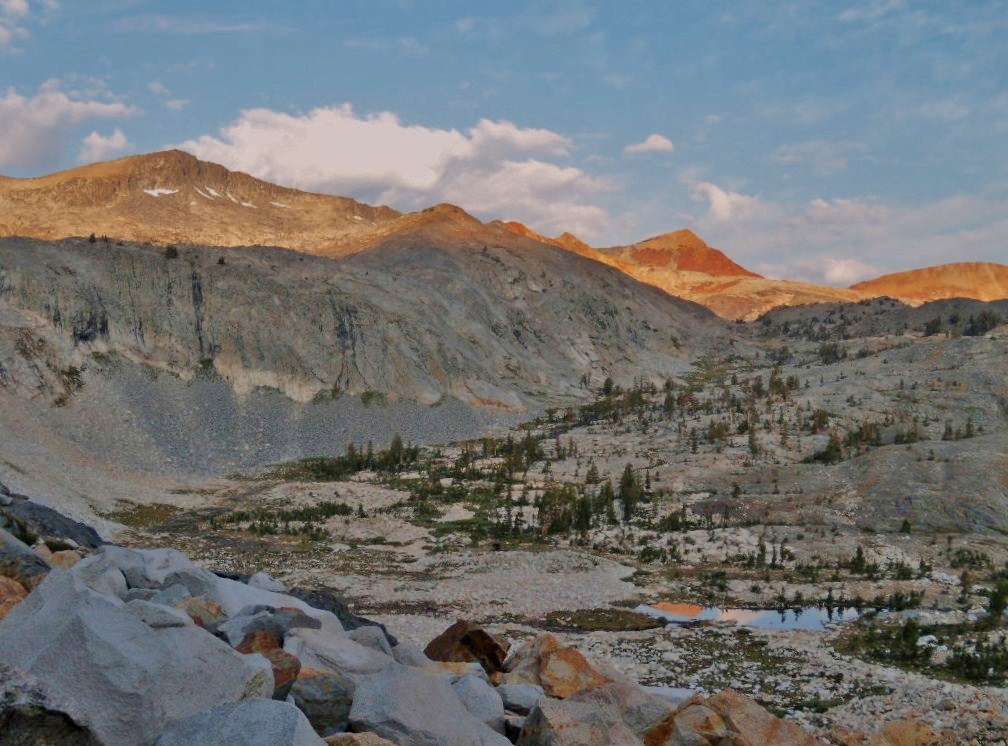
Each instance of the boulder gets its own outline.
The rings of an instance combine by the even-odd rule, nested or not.
[[[322,630],[297,628],[290,631],[284,641],[284,649],[301,660],[302,664],[309,667],[339,673],[356,681],[361,677],[378,672],[390,666],[396,665],[392,658],[360,644],[346,637],[335,637]]]
[[[26,673],[12,670],[0,663],[0,733],[3,743],[12,746],[101,746],[101,742],[90,729],[77,722],[64,711],[72,707],[71,703],[54,703],[41,685]]]
[[[265,631],[275,635],[282,640],[290,629],[297,628],[321,629],[322,624],[319,620],[309,616],[299,609],[293,608],[278,609],[271,606],[252,606],[241,609],[239,613],[217,626],[216,633],[226,638],[230,644],[237,645],[250,633],[256,631]]]
[[[399,664],[423,668],[432,662],[423,652],[419,647],[408,643],[400,643],[392,648],[392,656]]]
[[[103,594],[92,587],[94,580],[110,574],[103,558],[98,555],[81,562],[69,571],[53,570],[41,584],[0,623],[0,662],[39,681],[48,700],[63,705],[63,713],[107,745],[152,743],[168,722],[183,718],[215,705],[248,697],[267,697],[272,694],[273,680],[268,661],[257,655],[243,656],[219,640],[192,625],[152,628],[128,610],[119,596]]]
[[[252,575],[248,580],[246,584],[254,588],[267,591],[283,593],[287,590],[284,584],[273,578],[267,573],[261,571]]]
[[[347,631],[347,637],[364,646],[386,655],[394,658],[393,651],[383,631],[377,627],[370,624]]]
[[[188,598],[191,598],[193,595],[186,586],[180,583],[175,583],[155,592],[148,600],[154,603],[173,607]]]
[[[41,504],[18,495],[7,505],[0,507],[0,514],[13,528],[12,532],[19,536],[25,543],[32,544],[40,537],[52,550],[84,548],[94,549],[105,543],[94,529]]]
[[[564,700],[544,698],[529,714],[519,742],[523,744],[550,744],[556,746],[581,743],[618,743],[639,744],[648,732],[674,711],[667,701],[648,692],[636,683],[616,681],[582,691]]]
[[[329,736],[323,739],[328,746],[396,746],[393,742],[381,737],[374,733],[368,732],[362,733],[340,733]]]
[[[350,727],[357,731],[372,731],[402,746],[508,746],[511,742],[504,736],[494,731],[470,714],[444,677],[428,674],[416,668],[393,665],[374,675],[363,677],[358,683],[349,716]]]
[[[504,683],[511,684],[531,683],[541,685],[548,696],[562,699],[612,681],[593,667],[581,653],[573,648],[562,646],[554,636],[548,633],[543,633],[521,647],[508,661],[505,667]]]
[[[716,711],[698,702],[685,705],[675,712],[670,714],[646,733],[643,740],[645,746],[716,746],[729,737],[729,729],[723,718]]]
[[[952,733],[940,733],[924,722],[912,719],[906,719],[888,723],[882,728],[881,732],[875,735],[870,742],[870,746],[951,746],[959,741]]]
[[[282,639],[272,632],[264,630],[252,630],[246,636],[235,648],[238,652],[244,653],[263,652],[269,650],[278,649],[282,649]]]
[[[164,548],[145,550],[134,550],[106,544],[97,554],[107,557],[109,561],[121,570],[129,588],[152,588],[161,590],[176,585],[182,586],[191,596],[212,595],[218,583],[218,578],[208,571],[198,566],[182,553],[173,549]]]
[[[258,652],[271,664],[274,682],[273,699],[285,700],[301,669],[301,663],[296,657],[278,648]]]
[[[458,679],[451,684],[452,689],[465,707],[472,715],[498,733],[504,733],[504,720],[505,714],[503,701],[501,695],[482,677],[467,675]]]
[[[543,688],[536,684],[502,684],[495,689],[501,697],[506,709],[517,714],[526,715],[534,708],[545,695]]]
[[[640,740],[619,717],[607,712],[599,712],[591,703],[572,700],[545,698],[534,708],[525,721],[517,742],[518,746],[610,746],[614,744],[633,746],[640,744]]]
[[[137,617],[149,627],[157,629],[171,627],[181,627],[190,626],[194,624],[191,618],[180,610],[138,599],[125,602],[125,609]]]
[[[215,630],[217,626],[226,620],[226,616],[220,604],[205,596],[199,596],[186,599],[176,604],[176,608],[188,615],[198,627],[208,630]]]
[[[344,731],[348,728],[350,710],[356,685],[352,680],[337,673],[319,671],[314,669],[303,669],[291,687],[289,693],[290,698],[306,716],[317,733],[326,736],[330,734]]]
[[[16,604],[20,603],[27,595],[27,589],[20,583],[12,578],[0,575],[0,620],[2,620]]]
[[[321,746],[324,742],[314,731],[302,712],[289,703],[262,699],[249,699],[223,704],[172,723],[156,742],[158,746],[195,746],[203,744],[217,746]]]
[[[4,529],[0,527],[0,575],[12,578],[29,590],[40,584],[50,570],[50,565],[35,553],[22,541]]]
[[[300,600],[313,608],[329,612],[337,618],[344,630],[350,630],[365,626],[375,626],[382,630],[389,643],[393,647],[398,644],[398,640],[388,632],[384,625],[352,613],[346,603],[336,595],[328,591],[319,589],[309,589],[301,587],[295,587],[287,590],[287,595]]]
[[[489,674],[502,670],[509,646],[507,642],[488,633],[476,624],[460,619],[428,644],[424,651],[428,658],[437,661],[448,661],[459,662],[478,661]]]
[[[454,662],[434,661],[421,668],[428,673],[440,675],[449,675],[450,681],[454,681],[465,676],[475,676],[483,678],[489,683],[490,679],[480,663],[476,661],[466,662]]]
[[[70,569],[85,556],[77,549],[67,549],[52,552],[49,561],[52,567],[57,567],[63,569]]]
[[[781,746],[818,746],[825,743],[795,723],[775,716],[752,699],[733,690],[727,689],[705,700],[704,704],[719,714],[724,720],[730,731],[741,736],[744,741],[754,744],[765,744],[772,743]]]

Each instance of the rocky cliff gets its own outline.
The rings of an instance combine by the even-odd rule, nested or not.
[[[167,247],[76,239],[54,242],[11,238],[0,241],[0,391],[6,416],[4,451],[21,441],[20,460],[32,444],[70,439],[86,452],[119,453],[124,465],[155,470],[189,469],[218,471],[310,453],[340,451],[348,440],[386,442],[397,430],[413,440],[451,440],[556,401],[587,396],[608,376],[628,382],[640,376],[658,379],[685,368],[696,353],[735,339],[725,324],[701,307],[668,296],[604,266],[536,242],[490,231],[461,211],[448,221],[434,211],[370,250],[338,261],[277,249],[211,249],[187,246]]]

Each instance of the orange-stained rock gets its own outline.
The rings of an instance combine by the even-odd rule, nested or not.
[[[279,648],[256,651],[270,662],[274,678],[274,689],[273,698],[281,700],[286,698],[293,684],[298,678],[301,668],[301,662],[297,657]]]
[[[644,746],[679,746],[684,743],[694,746],[716,746],[729,736],[729,731],[724,719],[709,707],[698,703],[687,703],[644,734]]]
[[[988,262],[962,262],[928,267],[889,274],[852,285],[851,288],[871,296],[883,295],[906,301],[925,302],[944,298],[963,297],[989,301],[1008,297],[1008,265]]]
[[[908,719],[891,722],[885,725],[880,733],[873,737],[870,742],[870,746],[952,746],[959,741],[950,734],[941,734],[925,723],[918,720]]]
[[[28,592],[22,584],[12,578],[5,576],[0,576],[0,619],[5,618],[11,609],[27,596]]]
[[[211,628],[225,620],[226,616],[220,604],[204,596],[198,596],[184,599],[175,606],[189,615],[196,625],[206,629]]]
[[[579,651],[561,645],[553,635],[544,633],[522,647],[508,664],[504,681],[511,684],[528,683],[539,684],[549,697],[565,698],[579,692],[608,683],[612,680],[596,670]]]
[[[80,552],[76,550],[62,550],[51,553],[49,560],[51,566],[63,569],[69,569],[82,559]]]
[[[454,661],[458,662],[477,661],[481,664],[488,674],[502,670],[509,646],[507,642],[490,634],[474,623],[463,620],[459,620],[430,642],[423,652],[433,661]]]
[[[265,630],[253,630],[247,634],[240,644],[235,648],[238,652],[247,654],[257,652],[264,652],[270,650],[278,649],[282,647],[280,639],[273,632]]]
[[[819,746],[826,743],[797,724],[777,717],[761,706],[752,699],[730,689],[727,689],[705,700],[704,705],[713,710],[721,716],[730,730],[742,737],[739,741],[757,746],[770,743],[776,746]]]

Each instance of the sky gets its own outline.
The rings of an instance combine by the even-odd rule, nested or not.
[[[482,219],[516,219],[549,236],[569,231],[596,246],[624,245],[687,227],[749,269],[771,276],[843,285],[886,272],[956,261],[1008,261],[1008,2],[1001,0],[696,1],[588,0],[454,2],[447,0],[243,0],[0,0],[0,175],[27,177],[101,160],[173,147],[273,182],[410,210],[450,201]]]

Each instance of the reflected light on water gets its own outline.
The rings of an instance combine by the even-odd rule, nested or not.
[[[827,624],[855,620],[860,614],[853,608],[830,608],[816,607],[777,609],[755,609],[704,607],[699,605],[661,601],[650,605],[641,605],[635,610],[674,623],[685,624],[705,621],[733,623],[743,626],[764,629],[793,630],[823,630]]]

